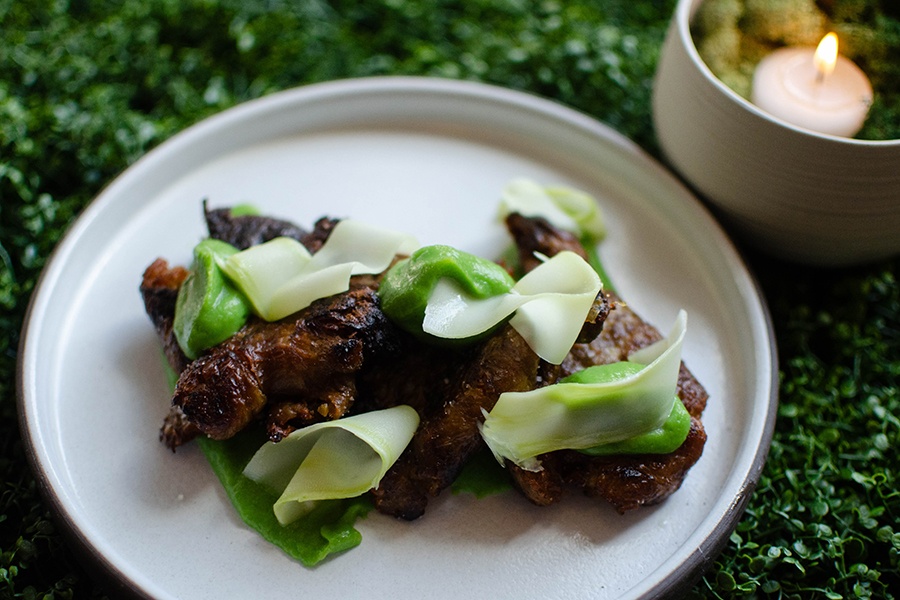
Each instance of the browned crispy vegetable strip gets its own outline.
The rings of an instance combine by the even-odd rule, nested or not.
[[[380,310],[374,287],[357,281],[348,292],[320,300],[293,316],[275,323],[253,320],[232,337],[189,364],[179,378],[173,399],[174,410],[178,410],[201,432],[214,439],[227,439],[252,422],[271,404],[273,419],[269,424],[270,437],[278,439],[295,428],[320,420],[335,419],[345,414],[352,404],[356,393],[356,377],[368,360],[376,360],[380,353],[395,353],[397,347],[394,329]]]
[[[453,482],[464,465],[483,444],[478,428],[483,419],[482,410],[490,410],[503,391],[525,391],[534,388],[539,359],[512,327],[507,326],[458,362],[446,382],[437,378],[434,388],[437,393],[430,404],[419,408],[422,421],[408,448],[383,479],[374,493],[376,508],[381,512],[410,520],[422,515],[430,498],[434,497]]]
[[[152,321],[162,345],[169,365],[177,372],[181,372],[189,361],[180,348],[173,332],[175,306],[179,288],[188,275],[188,270],[182,267],[170,267],[166,261],[160,258],[154,261],[144,272],[140,286],[140,291],[146,312]]]

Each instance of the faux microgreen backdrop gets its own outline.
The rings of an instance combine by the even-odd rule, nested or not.
[[[563,102],[604,121],[656,154],[650,111],[653,70],[675,0],[551,0],[540,2],[517,0],[0,0],[0,598],[99,598],[111,592],[89,576],[63,539],[28,467],[18,430],[14,384],[19,334],[30,295],[54,245],[83,207],[119,172],[169,136],[207,116],[246,100],[305,83],[355,76],[401,74],[474,79],[530,92]],[[900,459],[900,298],[897,259],[846,270],[820,270],[791,265],[750,252],[748,257],[772,309],[781,360],[781,403],[770,458],[747,511],[722,552],[691,591],[695,597],[886,598],[900,590]],[[821,5],[878,4],[878,0],[818,0]]]

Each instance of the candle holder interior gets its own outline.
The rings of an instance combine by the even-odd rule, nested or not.
[[[703,0],[679,0],[663,47],[654,84],[653,103],[654,126],[664,157],[741,239],[771,254],[799,262],[822,265],[848,265],[880,259],[900,253],[900,140],[860,140],[819,133],[790,123],[765,112],[717,78],[700,56],[692,37],[691,20]]]
[[[869,0],[704,0],[698,4],[691,21],[691,34],[700,56],[716,77],[746,99],[753,101],[754,80],[760,63],[785,50],[798,51],[804,49],[822,51],[815,66],[810,64],[810,69],[825,71],[829,47],[841,64],[858,66],[875,88],[876,101],[862,131],[845,135],[859,139],[884,140],[900,138],[900,45],[897,33],[900,29],[899,3]],[[828,42],[821,48],[815,48],[823,42]],[[833,73],[824,79],[834,79]]]

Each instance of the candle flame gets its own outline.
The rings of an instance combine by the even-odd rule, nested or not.
[[[838,39],[836,34],[832,32],[824,36],[817,48],[814,55],[814,63],[818,73],[818,77],[820,80],[833,72],[837,61],[838,51]]]

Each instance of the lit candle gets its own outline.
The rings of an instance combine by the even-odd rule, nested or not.
[[[851,137],[861,129],[872,101],[872,87],[867,77],[854,63],[838,54],[837,35],[829,32],[816,48],[782,48],[764,58],[757,67],[753,78],[752,99],[753,103],[775,116],[798,126],[831,135]]]

